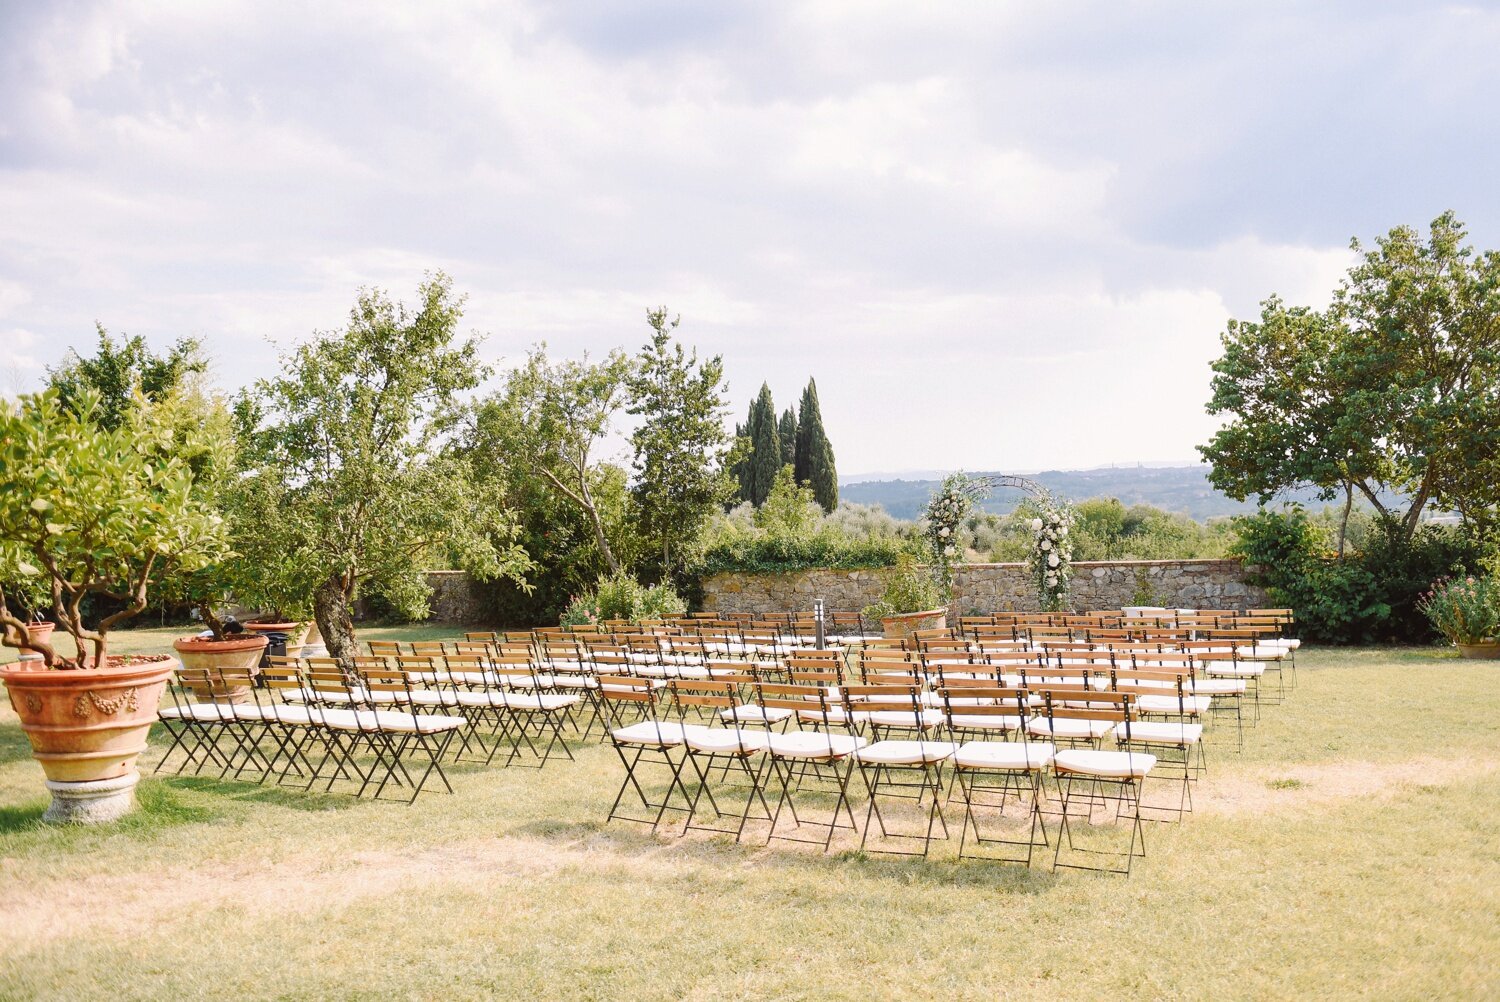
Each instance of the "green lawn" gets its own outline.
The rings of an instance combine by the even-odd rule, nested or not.
[[[143,812],[110,828],[66,831],[38,825],[46,795],[10,708],[0,709],[0,998],[398,997],[657,998],[1035,998],[1500,997],[1500,665],[1461,661],[1435,650],[1304,651],[1298,690],[1249,733],[1243,755],[1217,747],[1194,814],[1185,825],[1149,827],[1150,854],[1128,879],[953,860],[947,847],[926,863],[735,845],[717,837],[660,838],[634,827],[601,824],[621,772],[612,750],[592,744],[543,770],[450,768],[457,795],[425,795],[414,808],[190,778],[142,782]],[[162,649],[175,629],[122,633],[118,650]],[[454,636],[453,627],[363,631],[368,638]]]

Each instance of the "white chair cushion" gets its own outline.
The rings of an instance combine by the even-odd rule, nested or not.
[[[875,711],[868,714],[868,721],[879,726],[902,727],[917,727],[928,728],[941,725],[945,715],[938,709],[921,710],[919,714],[910,710]],[[860,716],[856,710],[856,719]]]
[[[1053,760],[1055,747],[1049,742],[1005,742],[975,741],[965,743],[956,750],[955,762],[960,768],[977,769],[990,769],[1006,771],[1027,770],[1040,770]]]
[[[1183,713],[1194,715],[1206,713],[1211,705],[1211,697],[1206,695],[1185,695],[1179,699],[1177,695],[1143,695],[1138,697],[1135,703],[1137,710],[1143,713],[1166,713],[1170,714]]]
[[[233,716],[233,712],[227,704],[220,705],[196,703],[183,706],[164,707],[158,713],[159,718],[165,720],[190,720],[198,722],[217,722],[227,720]]]
[[[1202,724],[1173,722],[1132,720],[1128,726],[1129,741],[1151,743],[1180,745],[1184,746],[1196,743],[1202,739]],[[1127,741],[1127,728],[1123,725],[1117,725],[1114,732],[1116,739],[1122,743]]]
[[[685,738],[687,747],[694,751],[715,754],[747,754],[764,750],[768,746],[769,736],[767,732],[736,728],[703,728],[686,732]]]
[[[969,729],[996,730],[1006,731],[1019,729],[1027,722],[1015,714],[995,715],[981,715],[955,714],[950,718],[951,726],[958,730]]]
[[[1063,750],[1057,752],[1053,760],[1054,769],[1059,773],[1079,774],[1109,778],[1140,778],[1145,776],[1156,763],[1156,756],[1135,752],[1080,750]]]
[[[942,761],[952,756],[958,747],[954,742],[930,741],[887,740],[868,745],[855,751],[857,761],[873,764],[928,764]]]
[[[1185,683],[1185,689],[1196,694],[1209,695],[1243,695],[1248,687],[1244,681],[1235,679],[1205,679],[1199,678]]]
[[[547,693],[503,693],[504,705],[509,709],[525,711],[554,711],[576,705],[581,701],[578,695]]]
[[[786,734],[769,734],[769,749],[775,755],[786,758],[821,759],[831,759],[844,757],[868,743],[863,737],[802,731],[794,731]]]
[[[611,730],[611,736],[617,743],[655,747],[675,747],[685,744],[687,730],[694,729],[702,731],[708,729],[697,725],[685,725],[676,722],[647,720]]]
[[[463,727],[466,723],[465,718],[434,714],[413,714],[389,711],[362,710],[358,711],[328,710],[323,713],[323,723],[332,728],[342,730],[371,732],[420,733],[438,733]]]
[[[1053,720],[1043,716],[1031,719],[1027,725],[1028,733],[1036,735],[1074,739],[1090,739],[1102,737],[1109,732],[1114,725],[1112,721],[1060,717]]]
[[[782,721],[790,717],[794,711],[786,708],[764,708],[760,706],[751,704],[746,704],[720,710],[719,715],[724,721],[743,722],[774,723]]]
[[[1265,669],[1263,663],[1239,660],[1234,662],[1209,662],[1204,665],[1205,673],[1211,676],[1235,678],[1254,678],[1262,676]]]

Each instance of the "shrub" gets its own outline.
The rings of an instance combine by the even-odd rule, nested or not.
[[[1500,588],[1494,580],[1484,577],[1468,577],[1438,581],[1418,604],[1419,609],[1430,621],[1436,630],[1452,644],[1474,644],[1500,635]]]
[[[646,587],[629,574],[619,573],[600,580],[592,590],[571,600],[560,618],[560,624],[565,627],[593,624],[608,620],[621,619],[634,621],[681,615],[686,611],[685,603],[669,583],[664,582]]]
[[[940,587],[929,570],[917,564],[915,556],[909,553],[903,553],[898,557],[881,599],[865,608],[862,614],[868,621],[877,622],[889,616],[933,609],[941,603]]]
[[[1282,512],[1264,511],[1234,520],[1239,537],[1230,552],[1246,561],[1250,583],[1265,587],[1273,603],[1295,609],[1302,633],[1307,639],[1340,644],[1383,642],[1429,642],[1435,637],[1431,625],[1418,604],[1432,582],[1449,574],[1467,575],[1480,558],[1476,543],[1454,527],[1426,526],[1409,541],[1402,539],[1398,525],[1379,519],[1369,531],[1366,548],[1335,558],[1326,526],[1315,523],[1298,507]]]

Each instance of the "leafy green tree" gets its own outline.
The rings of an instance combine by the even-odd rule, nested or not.
[[[819,503],[827,513],[834,511],[838,505],[838,483],[833,450],[823,426],[815,381],[810,379],[800,401],[795,452],[796,460],[795,474],[798,482],[810,485]]]
[[[118,342],[101,324],[96,324],[98,343],[95,355],[84,357],[72,350],[62,365],[48,371],[48,385],[57,391],[62,406],[77,409],[90,390],[99,398],[90,411],[94,420],[108,431],[120,427],[137,390],[150,401],[160,401],[192,376],[207,372],[207,362],[196,339],[181,339],[164,355],[153,352],[141,336],[122,337]]]
[[[524,585],[507,579],[497,579],[487,590],[486,622],[527,627],[556,621],[573,598],[591,590],[608,571],[596,541],[595,530],[583,510],[523,465],[491,467],[480,489],[503,502],[515,514],[521,530],[517,541],[526,550],[534,565]],[[634,532],[635,519],[626,470],[612,463],[599,464],[590,492],[607,536],[622,563],[631,563],[641,546]]]
[[[526,363],[508,374],[503,390],[481,405],[466,447],[481,465],[518,464],[545,482],[586,516],[607,569],[612,574],[625,570],[607,531],[605,516],[596,497],[602,467],[596,452],[610,433],[617,413],[626,405],[631,362],[623,352],[613,351],[596,364],[587,358],[549,363],[544,344],[529,353]]]
[[[791,465],[786,465],[777,472],[772,488],[763,504],[754,512],[753,521],[755,527],[764,531],[773,539],[790,544],[805,542],[818,530],[821,514],[811,490],[796,483]]]
[[[696,350],[688,353],[673,337],[681,318],[668,319],[666,307],[647,312],[652,337],[639,353],[626,381],[632,402],[627,410],[641,420],[631,437],[636,478],[633,488],[641,534],[659,558],[663,579],[673,576],[697,550],[709,519],[733,494],[733,485],[723,468],[732,443],[724,428],[725,406],[722,357],[716,356],[700,362]]]
[[[795,455],[797,428],[797,420],[793,409],[789,407],[781,415],[778,425],[778,437],[781,448],[780,460],[783,466],[795,465]]]
[[[462,412],[460,396],[482,381],[476,337],[454,342],[463,303],[440,272],[423,281],[415,309],[396,303],[380,290],[361,290],[345,331],[319,333],[283,359],[283,374],[257,383],[242,410],[254,430],[250,443],[264,476],[271,476],[281,516],[276,533],[265,540],[268,547],[297,550],[315,571],[314,614],[331,654],[343,662],[356,655],[351,606],[363,586],[408,613],[424,610],[429,591],[421,573],[433,558],[450,559],[482,579],[505,575],[519,580],[530,565],[524,551],[515,545],[512,519],[477,490],[468,458],[440,449]]]
[[[747,478],[748,500],[758,508],[769,495],[781,466],[781,449],[776,411],[769,386],[764,383],[751,410],[747,435],[750,441]]]
[[[167,574],[191,572],[210,563],[227,549],[222,519],[194,489],[194,476],[174,448],[174,420],[138,391],[121,412],[116,427],[105,427],[105,399],[91,388],[83,388],[65,404],[57,389],[0,403],[0,582],[34,578],[46,582],[57,623],[74,639],[77,654],[64,658],[49,643],[29,641],[25,621],[9,607],[5,590],[0,591],[0,644],[37,650],[48,667],[82,668],[103,666],[108,655],[108,633],[146,608],[150,586]],[[92,597],[107,597],[121,604],[92,626],[85,622],[85,601]],[[212,447],[191,437],[185,445]]]
[[[194,497],[222,513],[227,493],[234,485],[237,439],[226,401],[205,382],[208,364],[196,339],[180,339],[165,355],[153,352],[140,335],[117,340],[99,325],[97,352],[85,358],[75,351],[63,365],[49,371],[48,382],[66,408],[78,408],[84,400],[98,400],[89,411],[90,419],[108,431],[120,427],[139,395],[154,405],[153,418],[169,432],[155,444],[161,452],[158,462],[172,456],[184,462],[192,478]],[[187,570],[163,566],[152,593],[162,601],[193,605],[216,636],[223,637],[223,625],[215,609],[230,602],[234,570],[249,565],[228,548],[215,561]]]
[[[1435,220],[1425,241],[1410,227],[1396,227],[1366,252],[1356,239],[1351,246],[1363,255],[1346,277],[1327,312],[1287,307],[1274,296],[1264,302],[1260,323],[1232,321],[1223,339],[1224,353],[1216,363],[1209,413],[1229,415],[1230,420],[1201,451],[1212,466],[1213,485],[1239,500],[1256,493],[1263,503],[1285,490],[1305,485],[1320,487],[1326,500],[1343,493],[1346,518],[1357,491],[1381,516],[1396,520],[1402,538],[1411,539],[1430,503],[1459,511],[1474,524],[1493,520],[1500,491],[1500,369],[1500,252],[1478,253],[1463,244],[1464,230],[1451,212]]]

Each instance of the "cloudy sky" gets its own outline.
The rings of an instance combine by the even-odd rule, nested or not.
[[[1188,458],[1214,427],[1202,410],[1224,320],[1251,314],[1268,293],[1321,305],[1350,261],[1348,243],[1455,208],[1480,246],[1500,245],[1499,7],[1483,4],[749,3],[49,3],[0,0],[0,392],[29,388],[72,346],[88,348],[96,322],[164,344],[190,334],[209,344],[220,383],[233,388],[274,369],[278,347],[342,323],[358,287],[375,284],[409,297],[427,269],[445,269],[469,297],[465,325],[488,334],[486,353],[502,367],[540,339],[561,355],[641,343],[646,307],[663,302],[682,314],[685,339],[725,358],[737,414],[765,379],[784,407],[814,374],[842,473],[941,468],[1025,470]]]

